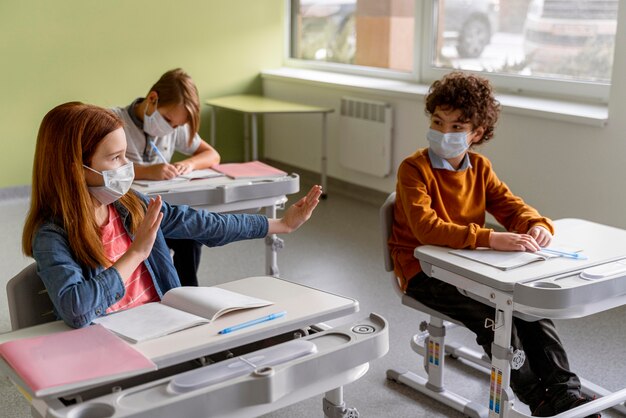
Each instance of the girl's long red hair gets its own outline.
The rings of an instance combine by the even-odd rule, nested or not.
[[[99,265],[108,267],[113,263],[105,255],[101,239],[100,229],[96,223],[94,207],[85,180],[83,164],[90,166],[92,157],[98,145],[106,135],[123,126],[122,120],[109,110],[95,106],[76,102],[70,102],[58,106],[47,113],[43,119],[39,129],[34,159],[30,207],[23,231],[22,242],[23,253],[29,256],[33,256],[33,240],[36,233],[43,223],[53,221],[63,227],[67,233],[70,247],[79,263],[93,268]],[[129,210],[131,218],[131,233],[135,232],[145,213],[145,204],[133,193],[128,193],[120,199],[120,203]]]

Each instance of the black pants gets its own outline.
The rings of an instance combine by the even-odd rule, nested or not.
[[[198,286],[197,272],[200,264],[201,252],[202,245],[196,241],[184,239],[166,239],[166,243],[169,248],[174,251],[173,261],[182,286]]]
[[[513,317],[511,345],[516,349],[522,349],[526,355],[526,360],[520,370],[511,370],[511,388],[521,401],[529,405],[532,411],[543,399],[562,398],[567,392],[580,397],[580,381],[576,375],[570,371],[567,357],[553,322],[548,319],[529,322]],[[461,294],[456,287],[431,277],[422,272],[409,281],[406,294],[427,306],[461,322],[477,336],[476,340],[491,358],[491,347],[494,337],[493,330],[484,326],[486,318],[495,319],[495,309]]]

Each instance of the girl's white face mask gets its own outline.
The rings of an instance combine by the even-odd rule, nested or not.
[[[155,105],[155,109],[151,115],[147,115],[144,110],[143,126],[143,130],[149,135],[153,137],[160,137],[168,135],[172,133],[174,129],[165,119],[158,110],[158,99]],[[145,109],[147,111],[147,105]]]
[[[444,159],[454,158],[462,154],[469,148],[468,139],[468,132],[461,132],[443,133],[431,128],[427,134],[427,139],[432,150],[435,154]]]
[[[91,195],[104,205],[110,204],[116,201],[128,192],[134,179],[134,167],[132,162],[130,162],[118,168],[110,170],[105,170],[101,172],[95,170],[83,164],[84,167],[103,176],[104,182],[104,186],[87,186]]]

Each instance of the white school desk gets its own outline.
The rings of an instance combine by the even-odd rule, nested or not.
[[[32,400],[34,417],[102,418],[139,417],[161,418],[182,417],[255,417],[325,392],[323,403],[324,415],[328,417],[357,417],[358,413],[352,408],[346,408],[343,402],[342,387],[360,378],[369,369],[369,362],[384,355],[388,350],[388,327],[385,319],[372,313],[368,317],[331,328],[320,322],[347,316],[358,311],[358,301],[276,278],[266,276],[247,278],[222,284],[217,287],[276,302],[271,306],[234,312],[221,317],[213,322],[133,345],[139,351],[156,363],[161,374],[148,373],[125,381],[110,381],[95,385],[85,385],[68,393],[58,392],[44,398],[36,398]],[[246,375],[213,383],[186,393],[174,393],[167,389],[182,373],[176,367],[194,365],[193,372],[202,369],[198,359],[232,350],[237,357],[259,350],[245,347],[256,342],[262,347],[277,336],[282,336],[285,345],[297,337],[315,344],[316,352],[272,367],[265,367]],[[53,322],[0,335],[0,343],[24,337],[29,337],[69,329],[61,322]],[[278,311],[287,311],[287,316],[223,335],[218,334],[219,330]],[[0,358],[0,372],[8,376],[30,396],[33,394],[7,364]],[[74,399],[76,404],[64,405],[66,399]]]
[[[258,160],[258,116],[266,114],[322,114],[322,120],[321,179],[321,185],[323,189],[323,198],[327,193],[327,114],[334,112],[333,108],[314,106],[268,98],[263,96],[253,95],[235,95],[211,99],[204,102],[211,107],[211,132],[210,141],[212,146],[215,146],[216,136],[216,109],[223,109],[241,113],[244,115],[244,133],[247,138],[248,126],[248,118],[250,118],[252,127],[252,137],[251,141],[252,145],[251,156],[252,160]],[[246,151],[244,156],[248,157],[248,152]]]
[[[263,177],[252,180],[235,180],[225,176],[159,185],[158,187],[146,187],[133,184],[133,189],[149,196],[161,195],[166,202],[176,205],[184,204],[200,209],[204,209],[214,212],[239,212],[253,209],[264,208],[266,217],[276,218],[277,209],[282,207],[287,200],[286,195],[299,192],[299,177],[296,173],[282,177]],[[266,265],[265,274],[279,276],[279,269],[277,263],[277,252],[283,245],[283,241],[274,234],[266,238]]]
[[[426,274],[453,285],[495,305],[493,356],[492,360],[489,411],[489,417],[529,417],[514,408],[513,396],[510,390],[510,343],[513,312],[548,318],[575,318],[589,315],[626,304],[626,264],[621,264],[620,260],[626,263],[626,231],[619,229],[579,219],[563,219],[555,222],[555,245],[581,249],[587,260],[577,260],[561,257],[533,263],[506,271],[449,253],[449,248],[434,246],[421,246],[415,249],[415,257],[419,259],[423,270]],[[595,385],[591,384],[601,398],[577,408],[574,412],[560,414],[559,418],[587,416],[592,412],[607,409],[615,405],[623,414],[625,410],[622,404],[626,398],[626,388],[613,393]],[[608,274],[595,280],[582,279],[579,273],[603,265]]]

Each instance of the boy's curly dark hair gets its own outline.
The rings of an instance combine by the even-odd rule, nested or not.
[[[461,110],[461,121],[471,123],[474,128],[484,127],[485,132],[482,138],[476,145],[492,139],[500,110],[500,104],[494,97],[492,87],[487,79],[472,74],[456,71],[448,74],[440,80],[434,82],[430,87],[429,92],[425,99],[426,103],[425,112],[430,117],[438,106],[443,109]]]

